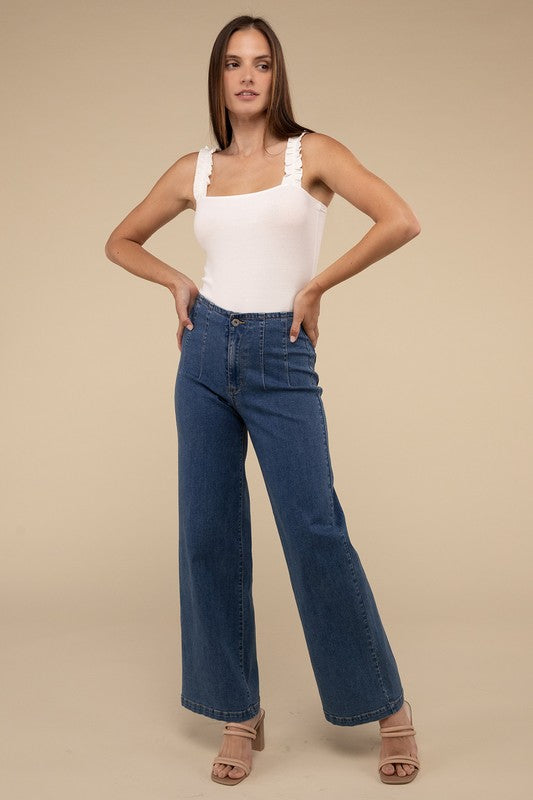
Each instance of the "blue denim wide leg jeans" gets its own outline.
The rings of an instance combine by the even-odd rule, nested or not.
[[[223,721],[243,721],[259,713],[260,700],[252,587],[252,551],[250,505],[245,465],[249,433],[268,491],[326,721],[339,725],[357,725],[385,717],[401,709],[404,699],[398,670],[365,571],[348,535],[344,514],[334,487],[322,393],[316,368],[316,350],[301,326],[297,341],[289,342],[292,312],[240,313],[217,306],[199,293],[191,310],[192,330],[185,329],[175,386],[175,407],[178,441],[179,582],[182,665],[181,704],[190,710]]]

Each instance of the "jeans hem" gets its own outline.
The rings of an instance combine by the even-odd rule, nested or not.
[[[215,719],[226,721],[244,721],[253,717],[259,713],[260,703],[259,698],[255,703],[240,711],[225,711],[211,707],[205,705],[186,698],[182,693],[181,698],[181,705],[189,710],[209,717]]]
[[[372,711],[350,716],[341,716],[335,715],[323,709],[326,720],[335,725],[350,726],[367,723],[381,719],[399,711],[403,705],[404,701],[404,692],[402,691],[398,698],[379,708]]]

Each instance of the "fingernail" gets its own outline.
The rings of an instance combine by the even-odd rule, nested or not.
[[[290,336],[290,341],[292,342],[296,341],[296,337],[293,335]]]
[[[193,328],[193,326],[191,322],[190,324],[186,326],[188,330],[192,330]]]

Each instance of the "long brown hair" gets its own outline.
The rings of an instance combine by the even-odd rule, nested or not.
[[[272,136],[283,139],[298,135],[304,131],[315,132],[308,127],[302,127],[294,119],[293,115],[286,67],[282,49],[278,38],[270,26],[263,18],[246,15],[240,15],[226,24],[219,33],[212,48],[209,64],[208,77],[208,91],[211,126],[220,149],[226,149],[231,141],[233,132],[224,98],[223,72],[225,65],[225,56],[229,39],[235,31],[253,27],[261,32],[269,42],[272,58],[272,76],[271,99],[266,115],[265,136],[268,132]]]

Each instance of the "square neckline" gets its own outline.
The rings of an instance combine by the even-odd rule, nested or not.
[[[269,188],[252,192],[229,195],[216,195],[208,196],[206,193],[197,199],[202,200],[222,199],[235,198],[239,198],[256,195],[260,195],[272,191],[289,187],[295,188],[303,193],[312,201],[317,204],[320,210],[327,211],[328,207],[323,203],[311,194],[299,184],[281,183]]]
[[[287,176],[286,161],[288,153],[289,144],[292,139],[298,138],[296,137],[288,137],[285,143],[285,147],[283,154],[284,172],[280,183],[266,189],[251,192],[226,195],[207,195],[207,185],[203,196],[204,198],[211,199],[234,197],[244,197],[252,195],[265,193],[279,188],[284,185],[285,176]],[[216,147],[210,152],[211,164],[213,160],[213,152],[219,152],[220,148]]]
[[[280,183],[262,190],[252,192],[224,195],[207,195],[207,186],[199,199],[218,199],[239,198],[260,195],[292,185],[299,189],[312,201],[317,204],[320,210],[326,212],[328,207],[302,187],[300,182],[293,184],[284,181],[290,175],[287,171],[287,158],[291,141],[299,139],[302,135],[301,134],[293,137],[288,137],[285,144],[284,157],[284,173]],[[212,148],[209,154],[211,161],[209,172],[210,177],[213,164],[213,159],[212,157],[214,152],[219,152],[220,148]]]

